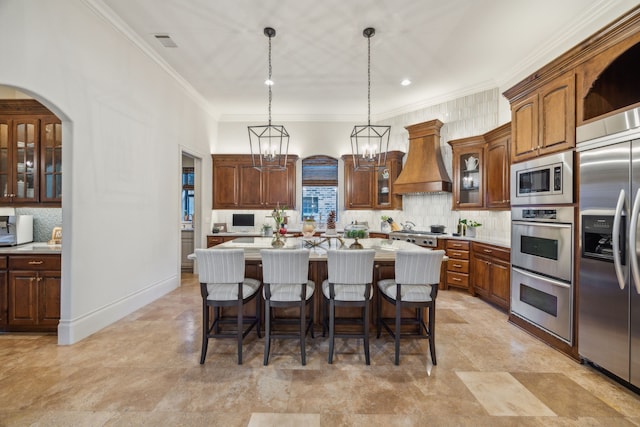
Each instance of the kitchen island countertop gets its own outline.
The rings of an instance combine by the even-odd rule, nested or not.
[[[50,245],[46,242],[33,242],[14,246],[0,247],[0,255],[32,255],[36,254],[40,255],[49,254],[61,254],[61,245]]]

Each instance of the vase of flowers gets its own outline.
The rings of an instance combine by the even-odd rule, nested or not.
[[[466,236],[466,237],[470,237],[472,238],[476,237],[476,228],[481,226],[482,224],[478,222],[473,220],[462,219],[460,220],[459,221],[459,225],[462,225],[462,234]]]
[[[284,246],[283,238],[286,231],[284,226],[286,219],[286,207],[280,207],[279,203],[272,213],[272,217],[275,222],[275,233],[274,238],[271,244],[274,247],[280,247]]]

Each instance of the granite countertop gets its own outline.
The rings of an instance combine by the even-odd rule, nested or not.
[[[375,259],[378,261],[395,261],[395,252],[402,249],[416,250],[416,245],[407,242],[378,238],[358,239],[365,249],[370,248],[376,251]],[[272,249],[271,243],[273,239],[269,237],[245,237],[243,236],[216,246],[216,248],[241,248],[245,250],[245,259],[250,260],[260,260],[260,249]],[[326,260],[326,252],[328,248],[348,250],[349,246],[354,242],[354,239],[343,239],[345,245],[341,247],[339,241],[335,238],[330,238],[330,244],[326,242],[319,246],[309,247],[310,253],[310,260]],[[308,247],[304,238],[286,238],[284,248],[289,248],[291,249]],[[315,238],[310,240],[316,242],[322,240],[322,238]],[[195,254],[191,254],[187,257],[191,259],[195,259]],[[432,250],[427,248],[419,248],[425,250]]]
[[[61,254],[61,245],[50,245],[46,242],[33,242],[15,246],[0,247],[0,254],[11,255],[31,255],[36,254],[40,255],[47,254]]]

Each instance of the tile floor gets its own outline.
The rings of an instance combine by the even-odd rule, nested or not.
[[[55,336],[21,335],[0,335],[0,426],[128,426],[135,425],[158,426],[426,426],[640,426],[640,397],[590,368],[577,363],[506,322],[506,314],[465,293],[453,290],[439,292],[437,336],[438,366],[430,365],[426,340],[403,340],[400,367],[393,366],[393,341],[387,336],[372,340],[371,366],[365,366],[360,340],[337,340],[334,365],[326,364],[328,341],[321,336],[309,341],[307,366],[301,366],[295,341],[278,339],[273,346],[269,366],[262,366],[263,342],[252,333],[245,341],[243,366],[237,366],[234,342],[227,340],[212,340],[205,365],[199,365],[200,339],[200,294],[195,275],[184,275],[182,287],[109,327],[72,346],[57,346]]]

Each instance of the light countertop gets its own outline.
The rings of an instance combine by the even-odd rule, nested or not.
[[[358,239],[365,249],[370,248],[376,250],[375,261],[395,261],[395,252],[402,249],[413,250],[432,250],[427,248],[422,248],[408,242],[377,238]],[[260,260],[260,250],[273,248],[271,244],[273,239],[268,237],[240,237],[216,246],[214,248],[241,248],[245,250],[245,260]],[[291,249],[308,247],[310,251],[310,260],[326,260],[326,253],[328,248],[347,250],[354,241],[354,239],[343,239],[345,245],[340,248],[340,243],[336,238],[331,238],[329,243],[325,242],[318,246],[309,247],[306,239],[291,237],[284,239],[285,245],[283,248],[287,248]],[[310,241],[317,242],[324,238],[315,238]],[[190,254],[189,259],[195,259],[195,254]]]
[[[46,254],[61,254],[61,245],[50,245],[46,242],[35,242],[14,246],[0,247],[0,254],[9,255],[30,255],[37,254],[41,255]]]

